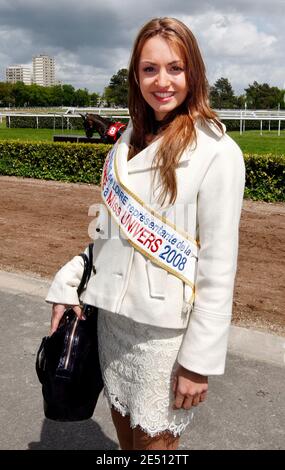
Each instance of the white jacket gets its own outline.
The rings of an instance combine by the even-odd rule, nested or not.
[[[175,204],[163,207],[167,218],[200,242],[199,256],[196,273],[194,306],[190,315],[186,305],[192,291],[181,280],[154,264],[129,244],[111,218],[106,209],[102,209],[95,225],[101,233],[94,231],[94,263],[97,272],[90,280],[84,296],[84,302],[130,318],[138,322],[167,328],[186,329],[177,360],[185,368],[204,375],[224,373],[228,334],[231,318],[233,293],[238,247],[238,231],[244,188],[245,170],[241,150],[227,134],[223,135],[212,120],[203,125],[199,120],[196,125],[197,145],[193,145],[183,153],[176,171],[178,192]],[[127,162],[128,146],[132,129],[128,127],[118,144],[118,169],[122,182],[141,199],[157,209],[157,199],[160,188],[153,189],[152,179],[153,173],[152,162],[161,139],[157,140]],[[83,270],[82,257],[76,256],[57,273],[45,301],[66,304],[79,304],[77,290]],[[117,238],[104,238],[110,225]]]

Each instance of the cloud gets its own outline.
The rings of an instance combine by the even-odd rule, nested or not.
[[[270,5],[264,0],[238,0],[233,3],[226,0],[216,0],[199,2],[192,0],[145,0],[141,3],[130,0],[51,0],[0,0],[0,56],[3,79],[6,66],[15,63],[30,64],[34,54],[47,53],[55,57],[56,63],[57,78],[76,87],[86,87],[91,91],[102,91],[118,68],[127,67],[131,48],[136,34],[141,25],[151,18],[157,16],[174,16],[184,21],[193,31],[199,42],[207,68],[210,83],[222,76],[227,76],[238,92],[254,80],[268,83],[282,87],[285,79],[280,67],[284,60],[284,35],[282,6],[283,0],[271,0]]]
[[[182,20],[190,27],[199,40],[199,44],[205,58],[210,82],[212,83],[222,76],[230,79],[234,88],[241,94],[245,86],[254,81],[266,82],[282,87],[284,80],[284,74],[280,66],[284,52],[281,46],[280,31],[274,30],[268,24],[268,31],[262,30],[258,23],[242,14],[229,14],[217,12],[209,12],[203,15],[189,16],[183,16]]]
[[[218,13],[213,15],[209,18],[208,15],[198,18],[199,23],[202,22],[206,28],[202,29],[201,37],[203,38],[204,43],[207,43],[209,52],[217,56],[230,57],[235,57],[241,60],[245,59],[250,60],[263,58],[270,58],[274,52],[274,45],[277,41],[276,36],[259,31],[255,24],[246,19],[241,15],[235,15],[231,14],[227,15]]]

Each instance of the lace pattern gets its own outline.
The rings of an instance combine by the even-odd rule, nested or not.
[[[193,410],[172,410],[173,397],[172,386],[177,354],[183,337],[184,330],[170,329],[161,328],[139,323],[120,315],[103,310],[99,310],[98,327],[99,352],[104,384],[104,392],[110,407],[112,406],[123,416],[129,415],[132,428],[139,426],[145,432],[152,437],[164,431],[169,431],[175,436],[180,435],[190,422],[193,416]]]

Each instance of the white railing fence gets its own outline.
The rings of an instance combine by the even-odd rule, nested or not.
[[[5,116],[8,118],[8,127],[10,127],[10,118],[13,116],[28,116],[36,118],[37,129],[39,117],[54,117],[54,130],[55,128],[55,118],[62,117],[62,129],[63,127],[63,120],[67,119],[68,128],[73,128],[69,121],[76,117],[80,117],[80,113],[90,113],[99,114],[100,116],[117,120],[121,118],[129,118],[129,112],[127,108],[106,108],[91,107],[87,108],[62,108],[62,111],[46,113],[42,112],[35,113],[21,112],[6,110],[0,111],[0,124]],[[223,109],[219,110],[215,110],[222,121],[231,120],[240,120],[240,135],[246,130],[246,121],[260,121],[260,134],[261,136],[264,129],[264,122],[268,122],[268,130],[271,131],[271,121],[278,121],[278,136],[280,136],[281,126],[281,122],[285,121],[285,110],[270,110],[228,109]]]

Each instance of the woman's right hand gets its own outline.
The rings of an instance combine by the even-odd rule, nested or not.
[[[61,319],[67,307],[71,307],[76,314],[79,319],[81,320],[85,319],[81,307],[78,305],[71,305],[57,304],[53,304],[52,309],[51,324],[50,335],[52,335],[57,329]]]

